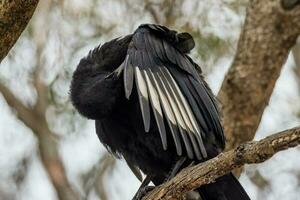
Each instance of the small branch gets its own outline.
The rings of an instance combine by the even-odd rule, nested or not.
[[[99,173],[97,177],[96,176],[96,181],[94,186],[97,194],[100,198],[102,200],[108,200],[108,194],[105,188],[105,182],[104,178],[106,174],[110,173],[114,168],[116,161],[111,155],[108,154],[107,153],[103,159],[103,163],[101,163],[101,168],[99,169]]]
[[[39,1],[37,0],[13,0],[15,1],[7,0],[1,0],[0,3],[0,59],[0,63],[15,43],[31,18],[37,5]]]
[[[151,1],[147,0],[146,2],[145,0],[145,5],[144,9],[150,13],[153,18],[153,19],[156,24],[160,24],[159,16],[158,15],[156,11],[153,6],[153,3]]]
[[[217,178],[229,173],[234,169],[242,166],[246,164],[260,163],[265,161],[278,152],[300,144],[300,127],[296,127],[267,137],[259,141],[245,143],[230,151],[223,153],[216,157],[203,163],[197,165],[183,170],[175,177],[171,180],[156,188],[145,197],[144,200],[159,200],[182,199],[183,195],[190,191],[199,187],[202,185],[208,184],[214,182]]]
[[[35,126],[35,117],[32,113],[32,110],[24,105],[6,86],[4,84],[0,83],[0,94],[2,94],[8,105],[16,111],[16,116],[17,116],[19,120],[23,121],[24,124],[29,127]]]
[[[41,78],[41,73],[43,69],[42,66],[44,66],[44,64],[42,60],[42,54],[44,43],[45,42],[41,42],[39,43],[41,44],[37,43],[37,47],[36,52],[37,62],[34,68],[32,78],[33,76],[33,85],[37,93],[37,98],[36,103],[34,106],[33,110],[41,116],[39,117],[41,117],[45,116],[46,112],[47,109],[49,105],[48,96],[48,87],[43,81]],[[37,29],[36,27],[34,30]],[[42,5],[44,4],[39,4]]]
[[[35,105],[34,106],[34,110],[42,116],[44,116],[49,105],[48,98],[47,93],[48,95],[48,88],[46,84],[41,80],[40,75],[40,71],[41,71],[40,67],[36,67],[33,77],[33,83],[35,90],[36,88],[37,96],[37,100]]]

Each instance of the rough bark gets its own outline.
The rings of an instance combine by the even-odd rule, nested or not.
[[[13,46],[25,28],[32,16],[37,5],[39,1],[37,0],[1,0],[0,3],[0,63],[2,60]]]
[[[250,0],[248,7],[244,26],[241,33],[235,57],[233,62],[222,84],[218,97],[222,105],[223,117],[223,121],[227,142],[226,149],[231,149],[242,143],[253,139],[262,117],[265,108],[268,104],[270,98],[276,82],[280,74],[281,69],[287,58],[292,47],[295,43],[300,31],[300,9],[300,0]]]
[[[143,200],[160,200],[183,199],[183,195],[190,191],[199,187],[202,185],[211,183],[219,177],[224,175],[230,172],[234,169],[242,166],[245,164],[261,163],[272,157],[276,153],[283,150],[300,145],[300,127],[296,127],[267,137],[259,141],[253,142],[248,142],[240,145],[236,148],[222,154],[210,160],[192,167],[187,168],[183,170],[171,180],[156,188],[147,195]]]

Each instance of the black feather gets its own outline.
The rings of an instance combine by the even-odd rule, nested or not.
[[[71,87],[71,100],[76,109],[84,116],[96,120],[96,132],[100,140],[109,151],[117,157],[124,157],[129,166],[138,178],[141,179],[140,170],[149,177],[155,185],[162,184],[168,177],[176,162],[184,157],[188,159],[182,164],[182,168],[186,167],[193,162],[199,163],[218,155],[224,147],[225,142],[223,130],[221,125],[217,103],[211,91],[200,74],[201,70],[186,53],[195,47],[195,43],[191,35],[187,33],[179,33],[164,26],[152,24],[143,24],[134,33],[123,38],[118,38],[97,47],[81,60],[73,76]],[[248,200],[249,198],[237,180],[227,175],[212,184],[197,189],[201,194],[202,199],[229,200]]]

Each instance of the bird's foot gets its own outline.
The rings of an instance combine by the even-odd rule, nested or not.
[[[187,158],[183,157],[179,159],[175,164],[165,180],[165,182],[169,181],[170,180],[174,177],[175,177],[175,175],[180,171],[180,167],[181,169],[183,164],[186,160],[186,159]]]
[[[144,187],[139,189],[139,190],[133,198],[132,200],[142,200],[142,199],[144,196],[155,188],[155,186],[146,186]]]

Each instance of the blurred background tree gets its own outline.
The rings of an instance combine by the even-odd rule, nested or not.
[[[233,58],[245,13],[246,0],[219,0],[215,1],[181,0],[126,0],[122,1],[116,0],[107,1],[101,0],[42,0],[39,4],[29,25],[9,54],[1,63],[0,80],[0,106],[1,110],[0,127],[0,199],[52,199],[64,200],[73,199],[131,199],[139,184],[124,162],[116,162],[100,144],[96,136],[93,122],[85,120],[77,114],[70,104],[68,93],[71,76],[80,58],[86,55],[88,51],[99,44],[119,36],[131,33],[140,23],[156,23],[165,25],[176,30],[189,32],[195,37],[196,49],[192,52],[192,56],[202,68],[209,83],[216,94],[220,87],[225,73]],[[260,165],[247,167],[241,178],[242,183],[253,199],[279,199],[298,200],[300,195],[299,189],[300,184],[299,147],[275,156],[275,158]],[[299,123],[300,51],[298,45],[294,49],[282,73],[256,135],[256,139],[264,137],[266,133],[288,128]]]

